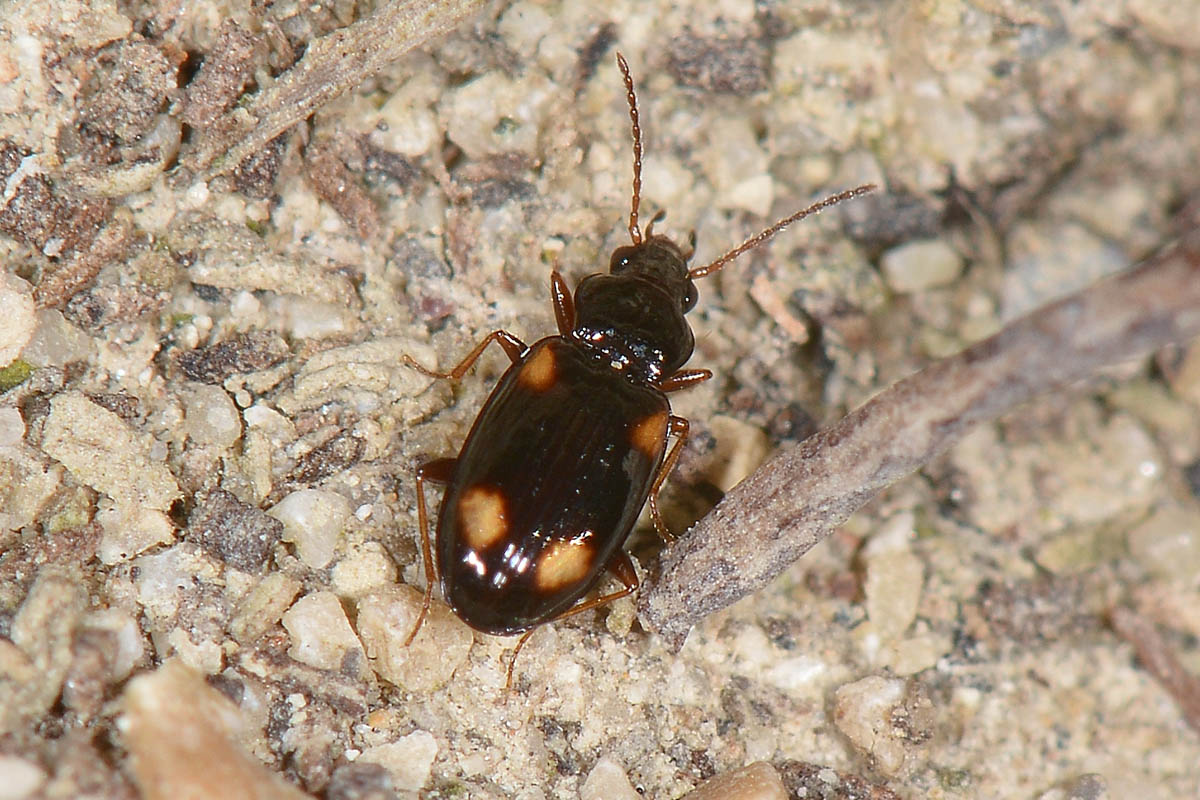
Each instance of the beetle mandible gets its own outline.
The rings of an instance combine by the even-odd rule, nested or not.
[[[523,634],[509,664],[509,683],[517,653],[535,627],[612,602],[637,590],[638,578],[623,545],[647,500],[659,535],[671,540],[658,509],[657,494],[677,461],[688,436],[688,420],[671,414],[667,394],[711,378],[709,369],[683,369],[693,352],[694,338],[685,316],[697,302],[695,279],[705,277],[798,220],[875,188],[868,184],[828,197],[778,222],[703,267],[687,268],[695,247],[685,249],[652,230],[662,211],[642,230],[638,224],[643,149],[634,84],[625,58],[618,52],[631,118],[634,158],[631,210],[627,227],[633,243],[613,252],[608,273],[585,276],[572,295],[557,269],[551,272],[550,288],[558,332],[529,346],[503,329],[490,333],[450,372],[431,371],[406,356],[405,363],[432,377],[459,380],[492,342],[498,343],[512,361],[481,410],[457,457],[424,462],[416,471],[418,516],[427,586],[420,614],[406,644],[416,636],[431,606],[435,559],[429,533],[425,483],[446,484],[436,531],[436,566],[445,602],[466,624],[484,633],[503,635]],[[621,589],[580,603],[608,570],[622,582]]]

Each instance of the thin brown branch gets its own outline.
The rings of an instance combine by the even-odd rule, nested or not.
[[[1200,335],[1200,229],[1138,267],[1019,318],[997,334],[890,387],[834,425],[796,445],[782,449],[750,477],[734,488],[708,516],[664,551],[657,574],[649,578],[639,601],[641,622],[679,648],[693,624],[765,585],[828,535],[874,495],[929,462],[978,425],[995,419],[1037,394],[1059,389],[1100,369]]]
[[[1166,641],[1150,620],[1127,608],[1119,607],[1113,610],[1111,617],[1112,626],[1120,636],[1132,644],[1142,664],[1171,695],[1179,705],[1185,718],[1194,730],[1200,733],[1200,678],[1188,673],[1172,652]]]
[[[237,166],[248,155],[258,151],[278,135],[322,106],[398,59],[412,49],[452,29],[484,6],[483,0],[395,0],[386,4],[369,17],[310,42],[303,58],[269,87],[258,93],[247,107],[233,109],[208,128],[196,151],[186,157],[185,162],[198,171],[209,169],[209,177]]]

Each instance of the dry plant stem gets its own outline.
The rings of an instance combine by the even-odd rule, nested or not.
[[[1132,644],[1142,664],[1172,696],[1180,706],[1185,718],[1194,730],[1200,733],[1200,679],[1188,673],[1172,653],[1166,641],[1150,621],[1130,609],[1118,607],[1112,611],[1111,622],[1117,633]]]
[[[833,426],[796,445],[782,449],[735,489],[689,532],[664,551],[657,574],[648,581],[639,601],[640,618],[647,628],[663,636],[675,648],[681,647],[692,625],[762,587],[828,535],[877,493],[932,460],[980,423],[991,421],[1037,394],[1061,388],[1100,369],[1200,335],[1200,230],[1195,230],[1168,249],[1139,266],[1017,319],[997,334],[886,389]]]
[[[452,29],[484,6],[483,0],[396,0],[386,4],[369,17],[310,42],[303,58],[269,87],[257,94],[247,108],[234,108],[208,129],[197,150],[185,160],[195,170],[210,169],[207,178],[235,167],[248,155],[257,151],[293,124],[306,118],[317,109],[398,59],[412,49]]]

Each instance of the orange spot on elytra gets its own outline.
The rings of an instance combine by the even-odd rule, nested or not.
[[[589,573],[595,553],[589,541],[580,540],[559,540],[551,542],[538,559],[533,581],[537,589],[544,592],[553,592],[580,581]]]
[[[531,390],[540,393],[551,387],[557,379],[557,367],[556,358],[550,347],[542,347],[524,364],[518,376],[518,380],[522,385]]]
[[[633,425],[629,436],[631,445],[648,458],[652,463],[656,463],[666,444],[668,416],[665,411],[660,411],[646,417]]]
[[[485,550],[507,534],[508,526],[506,501],[501,491],[495,488],[486,486],[473,486],[465,491],[459,500],[460,532],[465,543],[474,550]]]

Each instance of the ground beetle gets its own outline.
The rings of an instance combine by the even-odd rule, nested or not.
[[[629,104],[634,150],[632,205],[628,227],[632,243],[613,252],[609,273],[584,277],[572,296],[558,271],[551,272],[551,295],[559,333],[528,346],[503,329],[490,333],[449,373],[434,372],[407,358],[406,363],[433,377],[460,379],[491,342],[499,343],[512,362],[478,415],[458,457],[432,460],[417,469],[418,515],[427,588],[421,613],[407,641],[413,640],[431,605],[434,563],[424,492],[426,482],[446,484],[436,532],[436,563],[444,598],[453,611],[471,627],[489,634],[514,635],[632,594],[639,580],[622,546],[647,500],[659,535],[670,538],[657,509],[657,494],[677,460],[688,435],[688,420],[671,414],[666,394],[711,378],[709,369],[682,369],[693,352],[694,338],[685,316],[698,300],[693,280],[708,275],[797,220],[875,188],[869,184],[837,194],[785,218],[704,267],[687,268],[694,247],[685,250],[652,230],[662,211],[642,231],[638,226],[643,151],[635,91],[626,60],[617,54]],[[623,583],[622,589],[579,603],[608,569]]]

